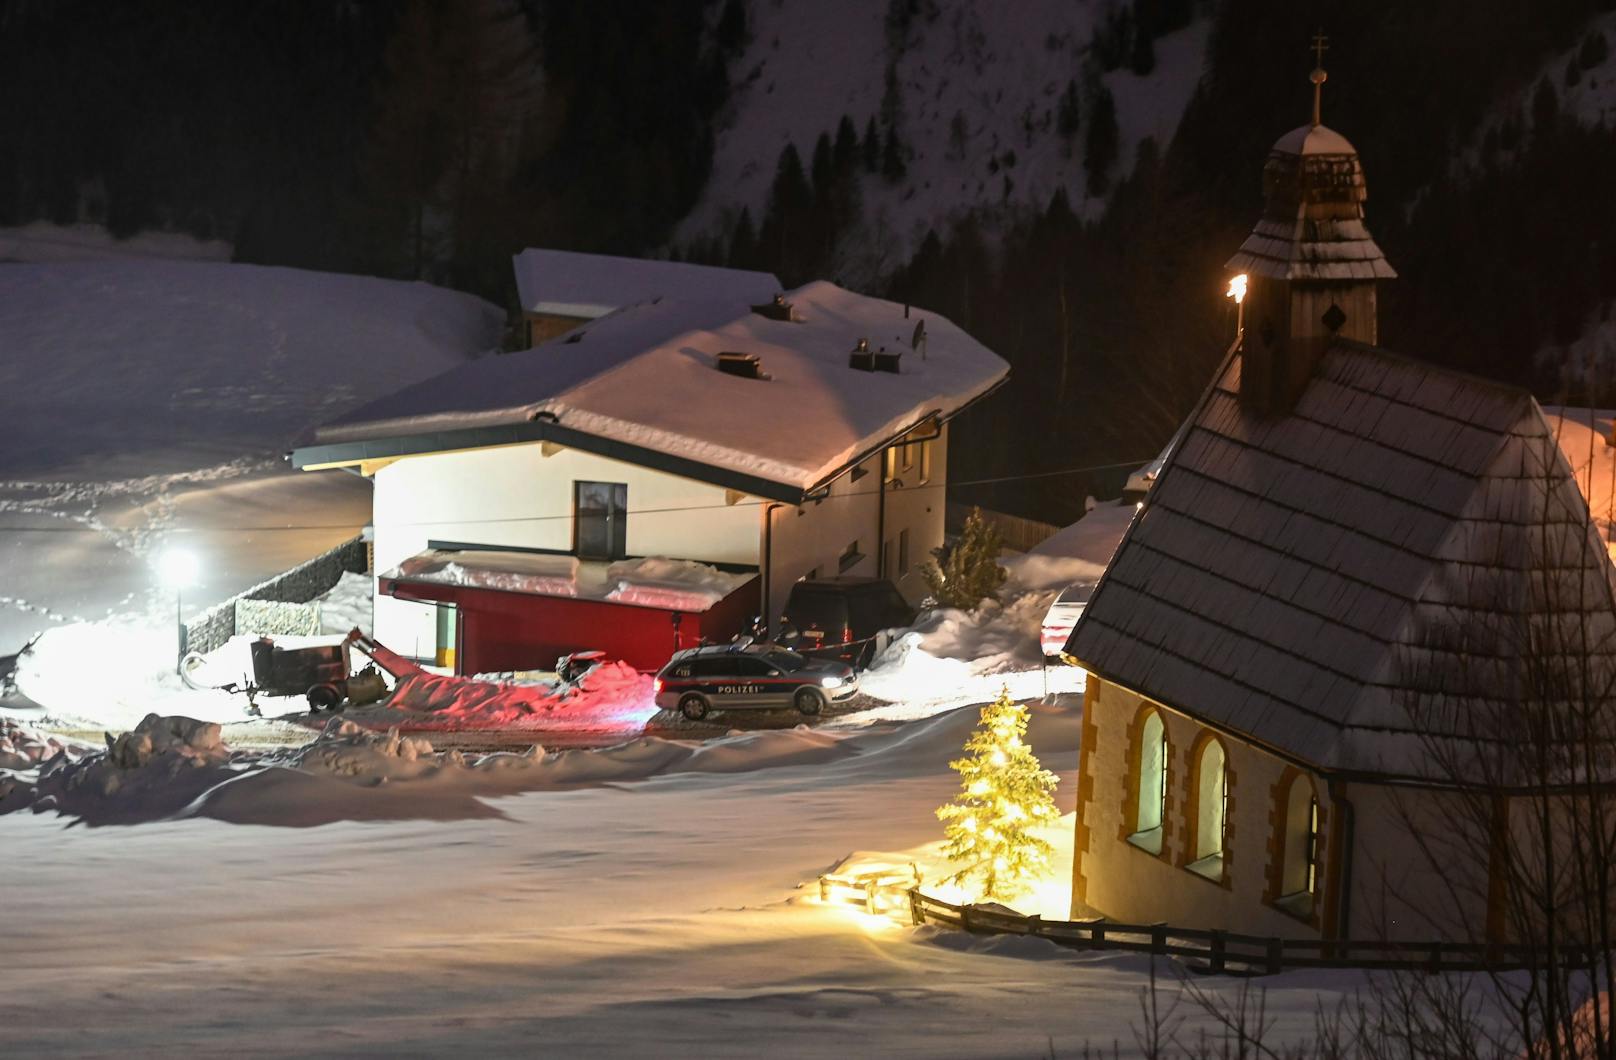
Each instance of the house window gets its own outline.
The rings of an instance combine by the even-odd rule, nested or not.
[[[897,447],[889,447],[884,451],[883,462],[883,473],[884,481],[889,484],[896,480],[898,459]]]
[[[622,483],[575,481],[574,551],[581,559],[614,560],[626,557],[627,485]]]
[[[1128,838],[1129,842],[1156,855],[1161,852],[1167,792],[1169,749],[1165,726],[1159,713],[1150,710],[1140,728],[1140,739],[1135,773],[1136,785],[1136,807],[1133,832]]]
[[[1208,739],[1199,752],[1194,771],[1196,816],[1194,837],[1193,860],[1187,865],[1191,870],[1214,879],[1222,880],[1227,831],[1227,812],[1229,791],[1227,760],[1223,745],[1217,739]]]
[[[906,575],[910,568],[909,535],[908,529],[901,529],[898,536],[898,573],[900,577]]]
[[[856,539],[848,545],[839,558],[838,563],[838,569],[840,573],[846,573],[865,559],[859,548],[859,543]]]
[[[914,464],[914,443],[905,443],[901,448],[901,469],[908,470],[912,468]]]
[[[930,440],[920,444],[920,457],[919,482],[923,484],[931,482],[932,476],[933,444]]]
[[[1311,913],[1313,900],[1317,893],[1320,837],[1320,814],[1318,802],[1311,779],[1304,775],[1296,775],[1284,793],[1282,866],[1279,881],[1279,895],[1276,904],[1290,912],[1305,916]]]

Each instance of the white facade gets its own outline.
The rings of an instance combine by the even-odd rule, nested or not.
[[[783,504],[627,462],[546,443],[424,454],[399,459],[374,470],[374,569],[381,575],[435,544],[571,551],[575,546],[574,484],[580,482],[621,483],[627,487],[626,553],[631,556],[660,556],[757,567],[766,573],[769,620],[777,618],[793,583],[806,576],[878,575],[886,552],[887,575],[912,599],[925,590],[917,568],[942,541],[946,466],[946,427],[932,440],[894,447],[893,475],[883,482],[884,456],[876,455],[832,483],[823,499],[798,505]],[[415,658],[431,658],[440,646],[436,607],[378,595],[375,602],[375,636],[383,643]]]

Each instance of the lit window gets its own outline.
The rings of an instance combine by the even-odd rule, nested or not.
[[[1161,849],[1167,790],[1169,751],[1165,727],[1160,715],[1152,710],[1142,722],[1136,776],[1136,808],[1133,832],[1129,837],[1130,842],[1152,853],[1159,853]]]
[[[1221,879],[1227,835],[1228,781],[1227,759],[1221,743],[1213,739],[1207,741],[1201,750],[1195,767],[1196,821],[1194,856],[1188,867],[1195,871],[1213,878]]]
[[[884,462],[883,475],[886,482],[891,483],[897,476],[897,469],[898,455],[896,447],[888,447],[884,452]]]
[[[933,442],[927,441],[920,444],[920,458],[919,481],[923,483],[931,482],[932,474]]]
[[[1310,778],[1298,774],[1283,794],[1283,857],[1279,880],[1279,904],[1284,908],[1304,915],[1311,911],[1311,903],[1318,890],[1319,846],[1319,805]]]
[[[905,443],[901,448],[901,466],[903,470],[908,470],[913,467],[914,461],[914,449],[915,447],[913,443]]]

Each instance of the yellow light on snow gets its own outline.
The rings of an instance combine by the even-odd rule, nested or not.
[[[1231,278],[1225,296],[1233,299],[1237,305],[1242,303],[1247,292],[1248,282],[1248,275],[1241,273]]]

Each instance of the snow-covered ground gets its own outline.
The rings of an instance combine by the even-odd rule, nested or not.
[[[506,759],[495,768],[422,766],[419,751],[334,735],[287,764],[215,787],[188,816],[130,827],[68,828],[52,812],[2,815],[7,986],[0,996],[6,1050],[21,1055],[205,1053],[420,1055],[530,1052],[574,1056],[1072,1056],[1087,1042],[1134,1052],[1130,1029],[1149,970],[1145,957],[1072,953],[1038,940],[977,939],[817,903],[815,876],[850,857],[933,864],[941,829],[932,811],[958,789],[948,765],[977,719],[969,707],[925,721],[855,733],[756,732],[699,746],[650,740],[619,749]],[[1314,1006],[1360,983],[1356,973],[1293,973],[1267,980],[1269,1013],[1287,1041],[1308,1027]],[[1075,700],[1035,709],[1028,740],[1063,780],[1056,799],[1071,813],[1078,727]],[[1063,913],[1065,864],[1029,907]],[[210,734],[191,732],[192,756],[207,759]],[[130,761],[161,756],[144,743],[120,752]],[[1069,852],[1070,815],[1050,830]],[[1200,982],[1219,994],[1239,989],[1230,979]]]
[[[807,168],[820,133],[834,137],[841,117],[848,114],[862,137],[868,118],[882,114],[888,59],[896,58],[903,139],[912,152],[905,178],[894,184],[872,175],[861,186],[868,246],[852,249],[843,274],[855,284],[906,260],[928,228],[946,229],[948,221],[974,207],[989,211],[1043,209],[1060,186],[1079,210],[1096,213],[1103,201],[1086,202],[1081,129],[1070,148],[1057,131],[1058,102],[1069,81],[1082,82],[1093,29],[1114,5],[1106,0],[1020,0],[1014,19],[977,0],[941,0],[921,8],[901,49],[894,53],[885,25],[890,5],[859,0],[776,0],[748,5],[750,42],[731,68],[735,87],[718,129],[712,173],[702,199],[680,227],[679,240],[725,231],[744,205],[756,223],[763,214],[779,155],[788,142],[794,143]],[[1120,147],[1118,173],[1130,169],[1139,142],[1150,135],[1165,149],[1200,78],[1211,20],[1203,19],[1156,42],[1157,69],[1144,78],[1123,69],[1103,76],[1116,102]],[[963,142],[954,142],[956,116],[964,131]]]
[[[337,412],[438,372],[494,346],[503,320],[496,308],[469,296],[424,285],[277,268],[145,258],[0,266],[0,549],[0,655],[12,651],[38,630],[115,619],[172,631],[173,596],[155,587],[149,560],[161,545],[180,539],[201,558],[202,582],[187,593],[190,614],[350,538],[369,519],[370,484],[350,476],[296,475],[280,459],[298,433]]]

